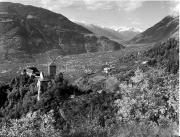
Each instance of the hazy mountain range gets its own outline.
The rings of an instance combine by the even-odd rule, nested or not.
[[[134,28],[125,28],[127,29],[121,28],[110,28],[98,26],[99,25],[80,23],[77,22],[77,23],[90,31],[96,34],[101,36],[105,36],[113,40],[117,41],[121,43],[133,44],[146,43],[152,43],[161,41],[166,40],[169,38],[174,37],[178,39],[179,37],[179,16],[172,16],[170,15],[163,18],[163,19],[151,27],[146,30],[142,32],[141,31],[141,30]]]
[[[96,34],[101,36],[105,36],[113,40],[120,42],[127,41],[131,39],[136,36],[136,35],[141,33],[141,31],[135,28],[126,28],[126,29],[119,27],[121,28],[114,28],[102,27],[97,25],[91,24],[87,24],[80,22],[75,22],[77,23],[90,31]]]

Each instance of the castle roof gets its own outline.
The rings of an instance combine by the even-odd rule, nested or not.
[[[48,65],[51,66],[55,66],[57,65],[53,62],[52,62]]]

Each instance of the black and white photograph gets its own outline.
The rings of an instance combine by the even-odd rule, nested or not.
[[[0,137],[180,137],[179,124],[179,111],[180,107],[179,100],[179,26],[180,0],[0,0]]]

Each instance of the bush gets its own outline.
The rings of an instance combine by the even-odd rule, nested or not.
[[[143,127],[142,124],[145,126],[150,126],[148,130],[153,129],[154,131],[151,133],[156,132],[152,125],[157,126],[158,130],[166,129],[169,130],[173,128],[173,126],[178,124],[179,123],[178,118],[179,114],[178,107],[178,103],[179,97],[178,99],[179,84],[178,75],[168,75],[162,70],[149,70],[148,72],[144,73],[138,69],[135,73],[135,76],[131,78],[134,83],[134,85],[128,85],[121,83],[120,86],[120,92],[122,95],[122,99],[118,99],[114,102],[115,104],[119,109],[116,116],[120,123],[127,123],[124,125],[128,126],[133,127],[133,122],[136,126],[136,130]],[[173,130],[167,134],[173,134]],[[160,136],[164,136],[160,133],[156,133]],[[141,133],[143,132],[145,131],[141,131]]]
[[[0,136],[9,137],[21,137],[19,136],[28,137],[48,137],[50,136],[55,137],[59,137],[61,136],[61,132],[60,131],[55,129],[53,125],[55,121],[53,117],[53,111],[51,111],[46,114],[41,115],[39,111],[38,113],[37,111],[35,112],[30,112],[25,116],[19,119],[11,119],[8,123],[4,123],[1,127],[0,132]]]

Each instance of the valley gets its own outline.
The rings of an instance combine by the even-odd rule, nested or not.
[[[145,27],[152,18],[141,17],[145,24],[131,19],[137,16],[137,12],[128,11],[136,2],[129,5],[125,2],[122,7],[115,1],[109,2],[97,2],[75,1],[70,2],[71,9],[66,7],[61,7],[52,3],[57,1],[47,4],[50,1],[46,1],[42,7],[37,7],[18,3],[4,2],[0,2],[0,111],[0,136],[5,137],[103,137],[175,137],[179,136],[178,130],[179,124],[179,16],[167,15],[153,25],[141,32],[141,29],[136,29],[135,25]],[[93,18],[97,13],[102,14],[98,21],[105,24],[110,27],[101,27],[93,24],[89,25],[72,21],[58,11],[55,12],[50,8],[57,8],[61,10],[65,9],[69,12],[63,11],[67,15],[79,6],[78,10],[72,14],[82,18],[86,14],[86,20],[94,22]],[[145,10],[144,4],[140,5],[133,10]],[[121,27],[119,24],[133,25],[135,27]],[[97,6],[103,6],[106,5],[103,9],[94,9]],[[149,15],[153,13],[149,8],[148,13],[144,12],[142,13]],[[98,4],[92,9],[86,5],[92,6],[93,3]],[[113,15],[108,17],[111,8]],[[152,6],[150,1],[145,4]],[[117,18],[112,21],[114,15]],[[104,14],[106,10],[107,17]],[[125,9],[121,9],[124,5]],[[161,17],[161,13],[157,13]],[[127,15],[127,19],[123,17]],[[116,10],[112,9],[113,6]]]
[[[118,51],[100,52],[96,53],[81,54],[77,55],[61,56],[59,58],[55,57],[53,58],[57,58],[56,62],[57,66],[57,73],[62,72],[66,75],[68,79],[72,81],[81,76],[84,72],[84,67],[88,69],[89,68],[93,70],[94,72],[99,71],[101,70],[102,66],[106,64],[107,63],[110,65],[115,66],[119,69],[125,65],[127,68],[129,64],[129,62],[124,63],[119,61],[119,59],[129,55],[133,53],[137,55],[137,52],[143,52],[147,47],[144,43],[140,45],[136,44],[136,47],[135,45],[129,46],[126,48],[122,50]],[[44,56],[40,54],[35,57],[36,58],[35,62],[29,63],[17,63],[9,62],[2,64],[0,64],[0,73],[1,71],[0,81],[10,81],[12,77],[14,77],[20,73],[22,69],[27,67],[28,66],[34,66],[38,68],[38,69],[46,74],[47,74],[48,68],[48,64],[51,61],[46,54]],[[149,44],[148,47],[149,49],[153,45]],[[12,69],[7,69],[7,68],[11,68]]]

